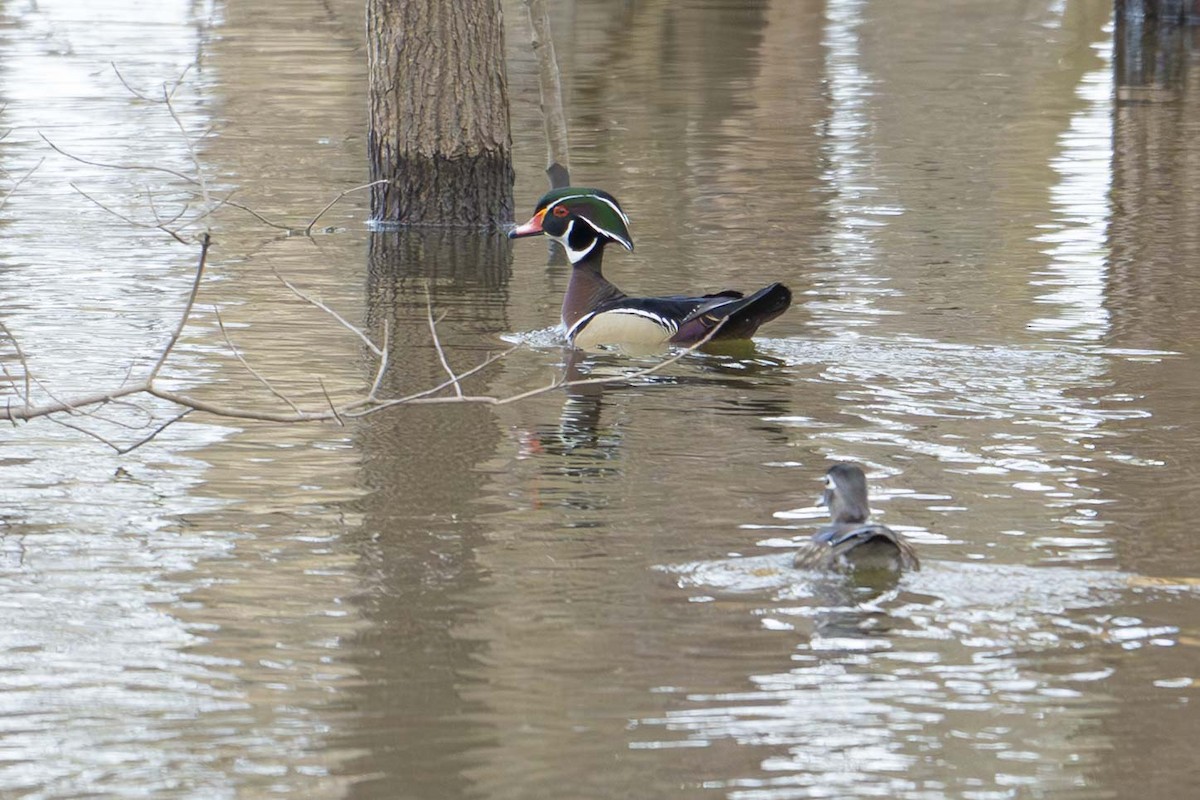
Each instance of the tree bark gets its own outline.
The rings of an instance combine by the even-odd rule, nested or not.
[[[367,0],[367,29],[370,123],[368,142],[371,180],[387,180],[372,190],[372,216],[377,221],[402,224],[495,227],[511,222],[513,214],[513,173],[501,0]]]

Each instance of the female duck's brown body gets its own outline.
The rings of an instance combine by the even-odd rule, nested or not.
[[[801,546],[795,556],[794,565],[798,568],[844,570],[886,570],[890,571],[919,570],[920,564],[915,549],[901,534],[881,524],[871,523],[865,475],[861,469],[853,464],[839,463],[830,468],[825,475],[825,488],[820,501],[830,510],[831,522]]]

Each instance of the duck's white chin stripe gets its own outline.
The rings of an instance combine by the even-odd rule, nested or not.
[[[576,221],[573,219],[568,223],[565,233],[560,237],[553,237],[564,248],[571,263],[574,264],[579,262],[595,249],[599,241],[597,238],[593,238],[589,245],[585,248],[581,250],[572,249],[569,243],[572,232]]]

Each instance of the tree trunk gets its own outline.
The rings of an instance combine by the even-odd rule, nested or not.
[[[514,180],[500,0],[367,0],[367,29],[370,123],[368,142],[371,180],[387,180],[372,190],[372,216],[377,221],[417,225],[496,226],[512,222]]]

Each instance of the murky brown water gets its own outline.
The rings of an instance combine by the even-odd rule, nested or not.
[[[1200,110],[1193,60],[1166,72],[1117,54],[1108,2],[577,2],[555,4],[576,181],[611,189],[633,217],[636,253],[614,253],[605,267],[616,283],[650,293],[788,282],[798,301],[748,352],[690,357],[652,378],[504,406],[397,410],[344,428],[237,424],[194,415],[128,456],[45,420],[0,433],[0,796],[460,798],[1185,797],[1195,789],[1199,561],[1191,522],[1200,428],[1197,418]],[[120,3],[8,0],[0,5],[0,197],[44,157],[0,213],[0,310],[49,390],[66,395],[121,383],[130,364],[149,365],[186,294],[196,254],[153,230],[125,224],[72,190],[71,183],[138,221],[179,209],[169,176],[92,167],[54,153],[38,134],[89,160],[192,168],[187,146],[164,108],[130,95],[110,66],[145,94],[188,71],[174,105],[191,132],[214,131],[197,152],[213,191],[301,227],[337,193],[365,181],[362,10],[358,2]],[[628,366],[607,355],[570,360],[550,331],[567,277],[538,244],[448,231],[372,235],[358,195],[335,205],[315,237],[288,237],[231,208],[216,216],[210,275],[170,377],[207,398],[272,399],[229,355],[212,307],[250,362],[295,397],[347,396],[370,385],[374,369],[359,340],[279,286],[274,269],[379,337],[387,323],[398,368],[385,386],[396,395],[443,380],[424,320],[428,286],[450,360],[461,369],[513,341],[527,345],[470,385],[499,396],[535,387],[565,366],[592,375]],[[860,587],[787,569],[791,542],[812,530],[816,479],[833,458],[867,465],[879,515],[917,540],[926,569],[887,587]],[[542,192],[544,148],[521,3],[507,7],[520,212]],[[94,423],[111,439],[134,436],[116,423]],[[112,409],[115,421],[141,421],[141,411]]]

